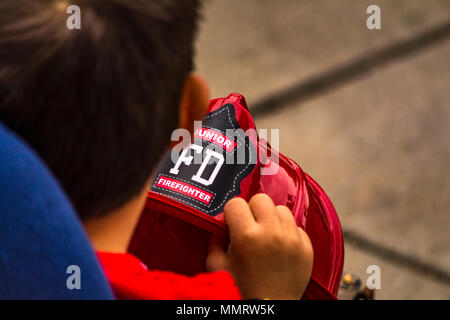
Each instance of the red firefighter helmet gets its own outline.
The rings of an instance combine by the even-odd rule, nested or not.
[[[147,202],[130,244],[129,251],[137,256],[151,269],[168,270],[188,275],[205,272],[205,263],[211,234],[227,237],[228,233],[223,216],[223,209],[226,202],[237,195],[248,201],[254,194],[263,192],[269,195],[276,205],[285,205],[291,209],[298,226],[302,227],[310,237],[314,251],[314,261],[311,279],[302,299],[336,299],[342,273],[344,252],[341,228],[337,214],[331,202],[321,187],[292,160],[272,149],[268,143],[256,135],[256,128],[243,96],[234,93],[225,98],[211,100],[208,111],[200,126],[194,129],[194,139],[181,149],[167,155],[157,170],[148,194]]]

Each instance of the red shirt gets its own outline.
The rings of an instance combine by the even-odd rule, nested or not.
[[[97,252],[105,273],[117,298],[122,299],[176,300],[180,299],[190,300],[201,299],[208,300],[221,299],[232,300],[241,299],[241,295],[233,280],[232,276],[226,271],[221,271],[209,273],[202,273],[192,277],[182,275],[167,271],[158,271],[148,270],[146,266],[137,258],[130,254]]]

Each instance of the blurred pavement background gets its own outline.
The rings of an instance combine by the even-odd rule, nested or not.
[[[338,211],[344,231],[346,250],[345,269],[367,280],[366,267],[375,264],[381,267],[381,289],[376,292],[377,299],[450,299],[450,0],[338,0],[206,0],[197,48],[197,71],[210,82],[212,97],[225,96],[234,91],[244,94],[260,128],[280,128],[280,151],[292,158],[325,189]],[[366,25],[366,9],[371,3],[381,7],[381,30],[367,30]]]

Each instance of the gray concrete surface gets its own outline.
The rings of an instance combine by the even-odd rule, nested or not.
[[[345,229],[355,231],[377,244],[417,258],[450,273],[450,58],[450,39],[393,62],[359,78],[309,100],[293,103],[287,108],[255,119],[259,128],[280,128],[281,151],[294,159],[323,186],[336,206]],[[370,52],[416,35],[450,19],[450,0],[342,1],[322,0],[311,1],[211,0],[206,2],[198,47],[197,64],[199,73],[204,74],[210,83],[213,97],[223,96],[232,91],[243,93],[250,105],[259,101],[267,95]],[[394,263],[347,243],[346,269],[365,277],[365,270],[369,264],[379,264],[382,270],[383,284],[376,296],[387,299],[450,298],[449,285]],[[371,31],[365,27],[366,9],[369,4],[380,4],[383,30]]]
[[[244,92],[250,105],[268,93],[347,61],[359,55],[410,36],[449,19],[450,13],[450,0],[403,0],[387,1],[365,0],[276,0],[205,0],[204,17],[199,37],[197,66],[199,72],[209,80],[213,96],[222,96],[233,90]],[[382,11],[382,29],[374,31],[366,29],[366,9],[369,4],[379,4]]]
[[[437,299],[450,299],[450,287],[438,281],[428,278],[404,268],[397,266],[389,261],[367,253],[356,248],[350,244],[346,244],[346,255],[344,268],[359,276],[364,284],[370,275],[366,273],[367,267],[371,265],[379,265],[381,272],[381,289],[375,291],[375,299],[381,300],[385,299],[390,300],[409,299],[422,299],[426,300]]]

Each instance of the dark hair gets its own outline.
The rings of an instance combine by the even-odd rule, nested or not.
[[[177,127],[179,105],[185,80],[192,68],[193,47],[199,4],[197,0],[82,0],[76,2],[81,9],[81,30],[68,30],[65,2],[46,0],[0,0],[0,120],[26,140],[45,161],[65,189],[82,219],[107,212],[124,204],[142,190],[160,156],[169,143],[171,131]]]

